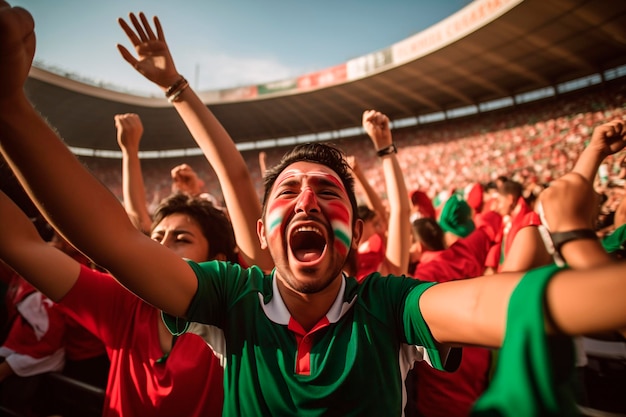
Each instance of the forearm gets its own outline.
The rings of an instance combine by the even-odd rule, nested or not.
[[[391,273],[398,275],[408,273],[410,238],[411,229],[409,220],[410,214],[410,206],[406,187],[401,169],[394,153],[386,156],[382,157],[382,162],[390,213],[389,211],[388,229],[386,245],[386,260]]]
[[[175,315],[184,315],[197,287],[197,281],[190,267],[172,251],[145,236],[132,225],[125,211],[114,195],[86,170],[24,97],[13,101],[10,106],[2,106],[0,113],[0,150],[33,201],[54,227],[61,231],[65,238],[97,264],[107,269],[121,282],[141,297],[154,305]]]
[[[561,249],[562,257],[570,268],[577,269],[587,269],[602,266],[613,262],[613,258],[608,254],[597,239],[581,239],[565,243]]]
[[[373,188],[360,168],[353,170],[355,176],[362,188],[365,194],[367,206],[374,211],[380,216],[380,219],[387,223],[388,220],[386,211],[381,198],[379,194]]]
[[[0,192],[0,258],[21,276],[47,296],[54,301],[60,300],[73,286],[79,274],[80,265],[70,257],[44,241],[28,218],[5,194]]]
[[[122,178],[124,206],[128,214],[133,217],[136,222],[139,229],[146,234],[150,232],[152,222],[147,207],[144,182],[141,168],[141,164],[138,155],[138,150],[123,150],[122,167]]]
[[[92,253],[92,240],[94,235],[105,238],[109,231],[130,224],[125,212],[113,194],[85,169],[47,124],[24,98],[10,109],[4,108],[1,120],[0,148],[5,158],[28,193],[43,214],[77,247]],[[93,219],[99,213],[108,213],[101,218]]]
[[[586,148],[580,155],[572,171],[578,173],[592,183],[594,182],[597,173],[600,166],[602,162],[605,157],[601,152],[592,148]]]
[[[261,215],[261,204],[251,179],[248,168],[243,158],[229,135],[217,119],[189,86],[180,94],[180,100],[174,103],[176,109],[215,172],[219,181],[233,226],[238,247],[247,263],[257,265],[266,270],[273,268],[273,263],[268,251],[261,249],[256,232],[256,224]]]

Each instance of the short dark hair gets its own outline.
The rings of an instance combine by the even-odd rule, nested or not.
[[[415,239],[423,244],[426,249],[432,251],[439,251],[445,249],[444,236],[444,231],[435,219],[431,218],[420,218],[413,221],[412,228]]]
[[[280,173],[293,163],[304,161],[323,165],[334,171],[340,178],[345,188],[352,207],[353,214],[353,225],[357,218],[357,204],[354,189],[354,179],[351,173],[350,167],[346,160],[344,153],[339,149],[329,144],[319,143],[310,143],[298,145],[284,155],[278,164],[267,171],[264,178],[263,215],[266,214],[267,199],[274,184]]]
[[[366,205],[359,205],[357,208],[357,217],[364,221],[365,222],[372,219],[377,215],[376,211],[375,211],[371,209]]]
[[[523,192],[523,187],[521,183],[511,180],[503,182],[501,186],[499,187],[498,192],[502,195],[506,196],[511,195],[515,201],[521,197]]]
[[[207,260],[215,259],[219,254],[223,254],[228,261],[236,263],[238,260],[236,244],[232,224],[225,214],[205,198],[192,196],[185,193],[175,193],[162,200],[156,209],[153,216],[153,221],[151,229],[153,229],[165,218],[171,215],[180,213],[188,215],[195,220],[200,227],[209,244],[209,252],[207,255]]]
[[[485,192],[489,192],[493,190],[498,191],[498,187],[495,181],[490,181],[485,184],[484,189]]]

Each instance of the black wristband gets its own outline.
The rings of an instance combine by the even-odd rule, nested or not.
[[[378,157],[382,157],[393,153],[397,153],[397,148],[394,142],[388,146],[377,151],[376,153]]]
[[[555,252],[559,254],[562,258],[561,249],[564,244],[573,240],[588,239],[598,240],[596,232],[591,229],[577,229],[565,232],[561,232],[549,233],[553,243]]]

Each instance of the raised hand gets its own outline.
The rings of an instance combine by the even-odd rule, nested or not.
[[[118,114],[114,116],[114,119],[117,132],[117,140],[121,149],[134,152],[138,152],[141,138],[143,134],[143,126],[140,118],[137,114],[131,113],[125,114]]]
[[[624,120],[613,120],[596,127],[593,132],[588,148],[595,150],[605,157],[621,150],[626,146],[626,128]]]
[[[572,171],[582,174],[587,180],[593,182],[602,161],[608,156],[617,152],[626,146],[626,129],[624,120],[614,120],[596,127],[593,132],[590,143],[580,155]]]
[[[126,21],[121,18],[117,19],[120,25],[128,37],[136,51],[137,58],[130,53],[127,48],[119,44],[117,46],[122,56],[127,62],[148,79],[161,87],[161,88],[166,89],[177,81],[180,77],[176,69],[164,36],[162,28],[158,17],[154,16],[154,24],[156,31],[156,35],[143,12],[139,12],[139,19],[132,13],[129,14],[129,18],[135,30],[130,27]]]
[[[371,139],[377,149],[382,149],[392,144],[392,137],[390,129],[388,117],[382,113],[374,110],[367,110],[363,113],[362,124],[364,129]]]
[[[181,192],[195,196],[201,194],[205,183],[200,179],[195,171],[187,164],[182,164],[175,167],[171,170],[172,184],[172,192]]]
[[[30,13],[25,9],[18,7],[11,7],[7,2],[0,0],[0,99],[12,99],[16,93],[23,95],[23,87],[28,75],[34,57],[36,40],[34,30],[34,22]]]

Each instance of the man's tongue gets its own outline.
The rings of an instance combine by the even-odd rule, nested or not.
[[[316,260],[320,258],[322,252],[319,250],[311,248],[307,248],[305,249],[299,249],[293,252],[297,260],[301,262],[311,262]]]

